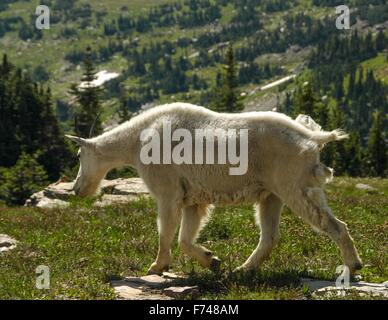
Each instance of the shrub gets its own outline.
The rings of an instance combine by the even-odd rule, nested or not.
[[[8,205],[22,205],[28,198],[32,194],[38,191],[47,184],[47,175],[44,169],[37,161],[37,154],[33,155],[30,155],[23,152],[14,166],[10,168],[0,168],[0,201],[3,200]]]

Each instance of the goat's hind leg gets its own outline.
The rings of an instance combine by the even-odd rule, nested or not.
[[[259,204],[256,207],[256,218],[261,230],[260,241],[258,245],[251,255],[242,266],[238,267],[235,271],[245,271],[257,269],[270,254],[273,248],[280,239],[279,225],[281,212],[283,204],[279,198],[273,194],[269,194],[266,198],[260,200]]]
[[[182,218],[180,231],[179,236],[179,242],[182,249],[186,254],[192,257],[198,261],[203,267],[209,268],[214,271],[218,271],[220,264],[220,260],[216,257],[213,256],[212,252],[202,246],[194,243],[201,229],[205,224],[208,214],[208,205],[192,205],[183,209],[183,214]]]
[[[293,211],[300,216],[314,228],[328,235],[337,245],[339,247],[343,257],[345,265],[349,268],[350,274],[353,275],[355,271],[362,267],[362,262],[358,254],[345,223],[335,217],[327,203],[323,189],[318,187],[309,187],[300,191],[300,193],[294,195],[294,199],[289,203],[287,203]]]

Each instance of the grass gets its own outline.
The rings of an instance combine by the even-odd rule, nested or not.
[[[155,204],[152,200],[140,199],[127,205],[120,205],[102,208],[93,208],[93,199],[81,200],[75,198],[68,209],[9,208],[1,207],[0,212],[0,232],[14,237],[20,242],[17,248],[0,256],[0,299],[115,299],[114,293],[108,281],[127,275],[144,275],[155,257],[158,245],[156,222]],[[250,206],[218,207],[200,236],[199,241],[219,256],[223,261],[224,273],[216,275],[200,267],[196,262],[181,254],[175,240],[173,248],[173,271],[190,275],[185,284],[199,284],[203,298],[212,299],[311,299],[311,293],[298,282],[299,277],[304,276],[331,280],[335,279],[335,268],[342,263],[337,248],[327,237],[318,235],[302,221],[287,209],[283,212],[281,224],[282,240],[258,272],[240,277],[231,275],[230,271],[242,263],[257,245],[260,233],[254,222]],[[360,273],[366,281],[380,282],[388,280],[387,256],[388,228],[388,180],[337,178],[328,188],[327,193],[332,207],[336,215],[347,223],[365,265]],[[47,265],[50,269],[51,288],[47,290],[35,289],[36,276],[35,271],[38,265]],[[379,192],[369,193],[353,188],[359,181],[377,188]],[[358,295],[354,294],[346,298],[359,299]]]

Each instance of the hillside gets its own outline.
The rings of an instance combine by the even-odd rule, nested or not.
[[[271,109],[284,100],[284,94],[276,101],[260,107],[260,101],[267,101],[272,94],[258,90],[261,86],[279,78],[293,74],[299,74],[305,67],[312,48],[339,31],[335,29],[335,1],[279,1],[275,0],[257,1],[226,1],[220,0],[182,1],[109,1],[109,5],[98,1],[66,1],[66,5],[58,1],[44,1],[51,9],[51,30],[38,31],[33,28],[34,1],[14,1],[8,0],[0,12],[0,52],[6,52],[15,64],[30,71],[35,81],[48,81],[62,121],[71,119],[71,97],[68,93],[70,83],[79,81],[82,71],[80,66],[85,48],[90,45],[94,51],[98,69],[121,73],[121,77],[109,85],[109,91],[105,98],[104,120],[115,114],[119,101],[126,98],[129,109],[138,110],[142,104],[182,100],[206,105],[209,101],[207,92],[214,86],[224,50],[226,41],[233,43],[240,68],[256,63],[264,70],[256,76],[250,68],[245,69],[247,75],[241,74],[241,91],[248,93],[244,103],[252,109]],[[359,29],[362,33],[369,31],[374,33],[388,18],[382,13],[387,11],[383,1],[373,1],[374,6],[368,6],[371,1],[350,1],[349,5],[352,9],[352,29]],[[367,67],[378,71],[375,76],[386,81],[386,72],[380,70],[382,60],[377,63],[365,63]],[[364,23],[360,25],[354,22],[360,18]],[[179,68],[167,67],[179,64]],[[342,34],[351,32],[344,30]]]

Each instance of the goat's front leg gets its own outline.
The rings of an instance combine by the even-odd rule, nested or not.
[[[159,242],[159,248],[158,255],[156,260],[150,267],[148,271],[149,274],[161,274],[169,269],[171,258],[171,244],[173,240],[181,215],[181,208],[173,201],[159,200],[158,203],[158,220]]]

